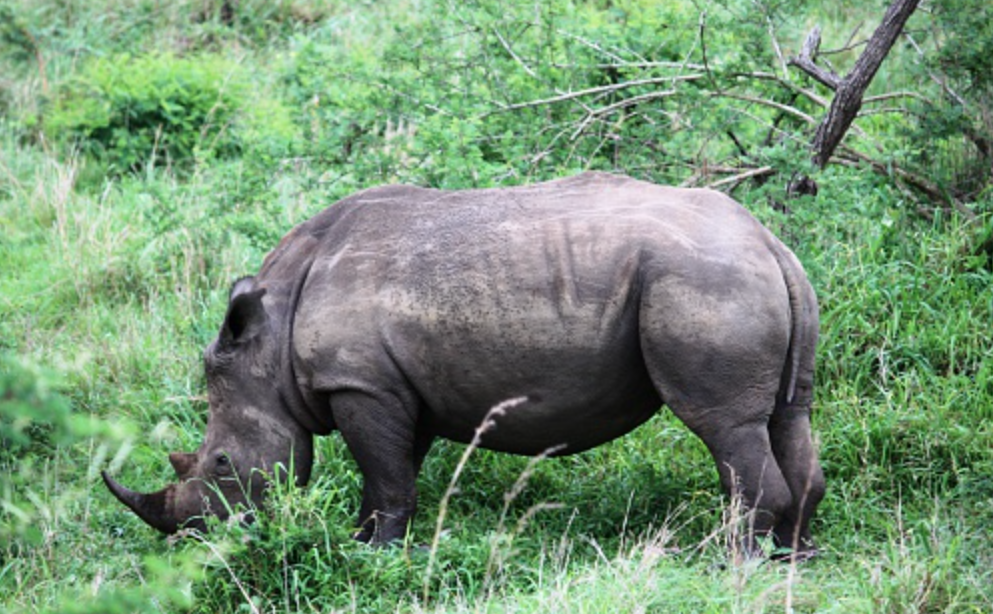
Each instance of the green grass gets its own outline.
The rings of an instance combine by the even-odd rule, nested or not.
[[[499,113],[498,106],[606,84],[612,76],[592,67],[616,59],[700,62],[699,10],[694,4],[555,2],[449,5],[405,0],[347,5],[316,0],[242,1],[234,22],[222,22],[220,1],[4,2],[0,7],[0,95],[0,384],[0,610],[14,612],[348,612],[986,612],[993,608],[993,434],[993,264],[980,247],[993,231],[993,196],[988,189],[968,204],[979,216],[974,222],[913,199],[906,189],[862,169],[834,167],[817,175],[820,193],[778,210],[784,174],[805,169],[802,125],[780,124],[791,137],[748,154],[783,173],[764,186],[743,184],[734,194],[797,252],[818,291],[822,312],[814,421],[829,489],[813,527],[822,555],[802,565],[739,560],[731,547],[733,522],[706,448],[666,411],[631,435],[582,455],[537,461],[473,450],[452,493],[447,487],[466,448],[442,441],[430,454],[419,481],[421,508],[406,545],[375,550],[349,540],[362,486],[356,467],[337,434],[318,441],[314,478],[307,488],[279,485],[258,524],[219,527],[207,537],[165,541],[113,500],[98,478],[105,467],[136,488],[156,489],[172,477],[165,454],[198,447],[207,420],[201,353],[218,329],[231,280],[256,270],[265,254],[291,226],[355,189],[395,180],[447,187],[509,185],[598,167],[665,182],[687,181],[697,165],[735,163],[729,129],[750,146],[766,136],[770,109],[690,95],[580,129],[585,111],[576,103]],[[45,131],[63,85],[113,67],[96,59],[124,55],[207,60],[236,74],[240,90],[229,123],[238,151],[214,152],[196,137],[189,157],[164,162],[151,150],[136,172],[125,172],[97,152]],[[709,7],[708,56],[716,76],[773,61],[764,22],[749,22],[752,2]],[[823,20],[837,35],[857,18],[876,23],[872,6],[857,17],[809,2],[774,21],[785,46],[796,45],[812,21]],[[913,152],[929,147],[875,115],[863,123],[859,146]],[[884,83],[913,86],[915,54],[901,48],[880,75]],[[655,77],[659,68],[623,69],[624,79]],[[448,501],[436,549],[431,553],[442,501]],[[13,401],[36,419],[14,421]]]

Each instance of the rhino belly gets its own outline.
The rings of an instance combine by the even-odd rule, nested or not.
[[[578,352],[575,348],[558,352],[529,348],[519,356],[501,360],[497,351],[470,361],[450,364],[447,369],[436,365],[433,375],[425,375],[423,382],[429,383],[421,395],[425,402],[422,417],[429,429],[438,436],[465,443],[469,442],[491,408],[505,400],[519,397],[526,399],[495,418],[495,426],[482,435],[481,448],[533,456],[559,446],[558,454],[574,453],[605,443],[634,429],[657,412],[662,403],[643,364],[638,346],[635,342],[624,352],[596,352],[589,348]]]

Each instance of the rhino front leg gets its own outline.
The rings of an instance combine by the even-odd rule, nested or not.
[[[410,521],[416,510],[417,495],[415,481],[422,460],[430,445],[430,439],[417,434],[415,413],[391,395],[373,395],[357,392],[348,392],[332,396],[331,404],[336,423],[365,480],[358,522],[359,529],[354,536],[358,541],[380,544],[404,538]]]

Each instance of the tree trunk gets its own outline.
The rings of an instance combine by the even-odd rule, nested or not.
[[[884,59],[900,34],[907,21],[918,5],[920,0],[894,0],[887,10],[882,22],[870,39],[865,50],[857,60],[851,72],[841,80],[827,115],[819,126],[813,141],[814,161],[821,168],[825,167],[834,151],[860,110],[864,94]]]
[[[847,76],[841,78],[832,72],[816,65],[815,60],[820,41],[820,30],[817,26],[811,31],[803,45],[799,56],[790,59],[790,64],[799,68],[821,83],[836,92],[826,116],[819,124],[812,143],[813,161],[820,168],[825,168],[835,150],[857,116],[862,104],[863,97],[882,62],[894,44],[912,13],[916,10],[920,0],[893,0],[879,25],[868,42],[866,47]],[[809,177],[803,176],[790,181],[787,192],[792,195],[816,194],[817,184]]]

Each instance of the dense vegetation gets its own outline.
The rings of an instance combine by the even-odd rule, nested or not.
[[[13,612],[687,611],[989,612],[993,607],[993,209],[993,30],[988,1],[936,0],[922,5],[891,52],[834,164],[815,172],[806,147],[832,93],[786,63],[815,23],[823,27],[825,58],[843,75],[886,6],[882,2],[575,0],[434,1],[214,0],[0,0],[0,608]],[[347,539],[360,496],[357,470],[337,435],[319,440],[314,480],[306,490],[279,484],[258,524],[219,527],[207,537],[164,541],[114,500],[99,482],[98,470],[111,467],[125,483],[151,490],[171,479],[165,452],[197,448],[207,417],[200,350],[216,334],[231,280],[256,270],[262,257],[291,226],[357,188],[398,181],[438,187],[517,185],[587,169],[612,170],[659,182],[728,189],[796,251],[820,294],[822,317],[815,424],[830,489],[814,526],[823,554],[803,565],[741,561],[728,549],[735,520],[703,445],[665,411],[634,434],[581,456],[536,461],[472,450],[453,492],[447,487],[466,448],[444,443],[434,449],[420,478],[421,509],[407,546],[374,550]],[[818,182],[817,195],[790,199],[785,186],[800,173]]]

